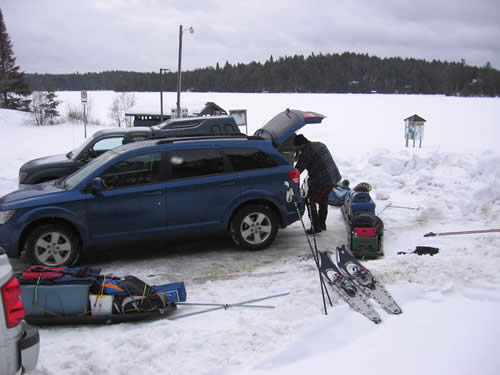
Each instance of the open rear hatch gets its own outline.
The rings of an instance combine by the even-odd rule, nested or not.
[[[285,156],[292,165],[295,151],[293,143],[295,136],[295,132],[308,124],[321,123],[326,116],[315,112],[285,109],[287,110],[280,113],[273,118],[262,127],[255,132],[254,135],[273,141],[273,142],[280,152],[285,155]]]

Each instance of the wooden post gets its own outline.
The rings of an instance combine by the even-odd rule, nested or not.
[[[406,141],[405,146],[408,147],[409,141],[409,124],[408,120],[405,120],[405,135]]]

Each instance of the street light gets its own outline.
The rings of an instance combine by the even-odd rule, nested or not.
[[[181,117],[181,106],[180,102],[181,82],[181,70],[182,50],[182,37],[184,32],[188,30],[191,34],[195,32],[194,31],[193,26],[186,30],[183,30],[183,26],[181,24],[179,27],[179,44],[178,65],[177,87],[177,117]]]
[[[163,79],[162,72],[166,72],[170,70],[171,69],[160,68],[160,105],[161,109],[160,113],[161,113],[160,117],[160,121],[163,122]]]

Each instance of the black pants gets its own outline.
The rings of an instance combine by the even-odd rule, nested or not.
[[[311,219],[313,228],[317,231],[320,230],[326,230],[326,220],[328,213],[328,201],[329,195],[333,188],[333,185],[325,185],[317,187],[311,188],[309,193],[309,197],[311,209]]]

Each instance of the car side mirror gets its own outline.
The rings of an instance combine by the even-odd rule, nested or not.
[[[96,194],[104,190],[105,188],[104,182],[103,181],[101,177],[95,177],[90,183],[87,189],[91,194]]]
[[[79,159],[80,160],[86,163],[87,162],[88,162],[90,158],[89,156],[89,152],[87,151],[82,154],[81,155]]]

